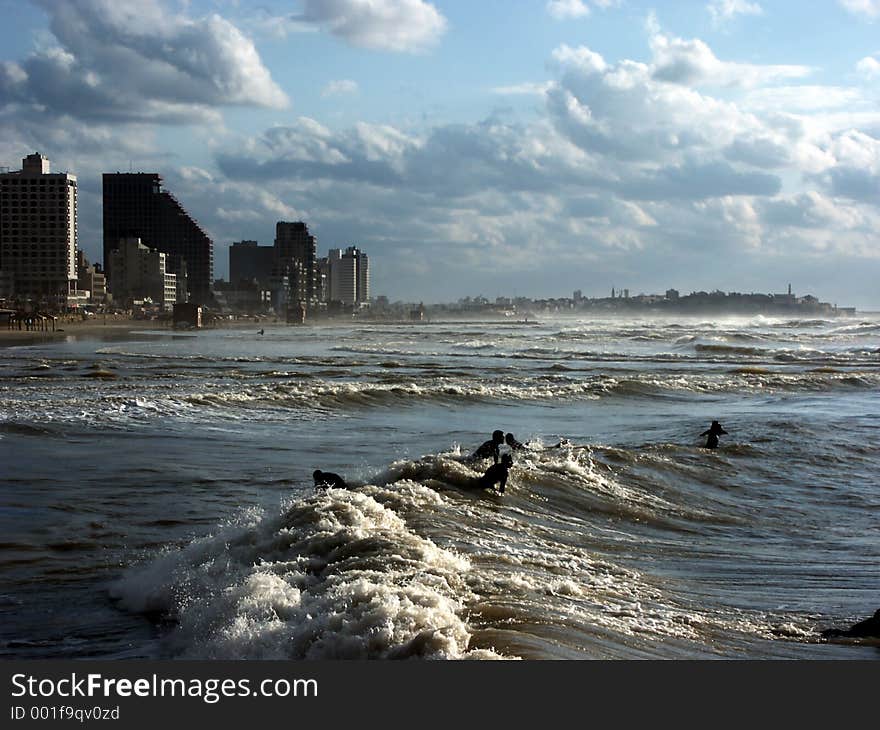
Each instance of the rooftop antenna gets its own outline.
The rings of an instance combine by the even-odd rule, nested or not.
[[[133,171],[132,159],[131,161],[130,159],[129,166],[129,172],[132,173]]]

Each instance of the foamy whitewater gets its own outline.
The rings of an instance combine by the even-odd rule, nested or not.
[[[527,658],[880,658],[877,641],[820,640],[819,631],[864,619],[880,607],[880,316],[848,318],[637,319],[546,318],[535,324],[510,321],[317,326],[206,330],[198,333],[138,332],[113,339],[85,338],[0,349],[0,656],[17,658],[506,659]],[[497,429],[512,432],[531,448],[518,453],[503,497],[470,488],[490,463],[461,460]],[[310,473],[317,468],[342,474],[356,488],[315,494]],[[707,451],[700,435],[714,418],[728,431],[717,451]]]

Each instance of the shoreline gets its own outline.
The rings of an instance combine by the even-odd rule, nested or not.
[[[14,329],[0,328],[0,348],[21,345],[38,344],[46,342],[58,342],[70,337],[82,338],[99,337],[106,335],[117,336],[131,331],[162,330],[174,331],[170,326],[162,322],[118,317],[106,319],[106,323],[100,320],[96,322],[89,320],[57,321],[55,331],[31,331]]]

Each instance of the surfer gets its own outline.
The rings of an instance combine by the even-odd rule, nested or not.
[[[264,330],[262,327],[258,334],[260,335],[264,335]]]
[[[545,449],[578,448],[585,448],[583,447],[577,447],[572,445],[569,439],[564,437],[560,437],[560,441],[556,444],[545,447]]]
[[[500,447],[505,441],[504,432],[500,430],[495,430],[492,435],[492,439],[483,443],[467,460],[477,460],[492,457],[495,464],[498,464],[500,455]]]
[[[845,637],[855,638],[876,637],[880,637],[880,609],[878,609],[872,617],[855,624],[848,629],[843,630],[839,629],[829,629],[822,632],[821,635],[826,638]]]
[[[573,446],[567,438],[562,437],[558,443],[546,446],[542,446],[529,443],[523,443],[518,441],[512,433],[505,434],[505,442],[512,451],[529,450],[545,450],[563,448],[585,448],[585,446]]]
[[[314,470],[313,475],[314,483],[316,491],[332,488],[348,489],[346,482],[337,474],[329,472],[323,472],[320,470]]]
[[[510,453],[506,453],[501,458],[501,463],[495,463],[477,480],[478,486],[483,489],[492,489],[497,484],[499,484],[499,492],[503,494],[505,490],[506,483],[509,475],[509,471],[513,464],[513,459]]]
[[[727,433],[719,423],[718,421],[713,420],[709,428],[700,435],[703,436],[708,436],[705,448],[714,449],[718,447],[719,443],[719,436]]]

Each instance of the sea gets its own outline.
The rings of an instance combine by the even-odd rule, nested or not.
[[[0,658],[432,659],[880,659],[880,641],[822,640],[820,631],[865,619],[880,605],[880,314],[858,314],[852,318],[540,316],[536,319],[278,326],[254,324],[189,332],[144,329],[106,337],[82,335],[0,349]],[[517,452],[504,495],[473,487],[492,462],[466,458],[498,428],[528,445]],[[314,492],[314,469],[341,474],[352,488]],[[706,449],[703,433],[715,419],[727,430],[716,450]]]

